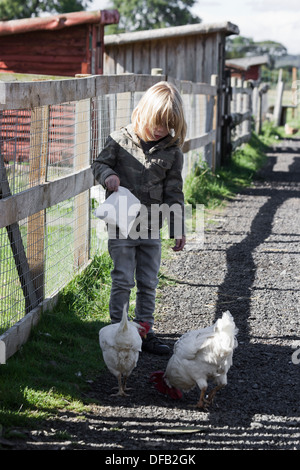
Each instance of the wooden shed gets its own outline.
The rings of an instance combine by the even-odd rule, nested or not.
[[[177,79],[210,83],[211,75],[216,74],[222,77],[225,67],[225,41],[227,36],[233,34],[239,34],[239,27],[229,22],[218,24],[198,24],[181,26],[105,36],[104,69],[105,74],[133,73],[142,74],[150,74],[152,68],[161,68],[163,73]]]
[[[251,56],[242,58],[230,59],[226,60],[226,68],[230,70],[231,76],[245,80],[259,80],[261,77],[261,65],[270,65],[270,60],[268,55],[264,55],[262,56]]]
[[[103,38],[105,25],[119,23],[119,14],[117,10],[101,10],[89,12],[85,11],[62,14],[52,16],[6,21],[0,21],[0,72],[64,76],[72,76],[83,73],[96,74],[103,74]]]

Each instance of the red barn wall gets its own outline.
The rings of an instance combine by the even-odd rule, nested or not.
[[[245,73],[245,80],[258,80],[260,77],[260,67],[258,64],[257,66],[253,66],[248,69]]]
[[[258,65],[257,66],[253,66],[251,67],[247,70],[239,70],[232,68],[230,68],[232,77],[240,78],[244,80],[252,80],[257,81],[260,77],[260,73],[261,67],[262,66]]]
[[[1,37],[0,72],[7,72],[48,75],[73,76],[73,78],[75,74],[87,72],[82,64],[89,62],[88,52],[89,44],[89,25],[86,24],[55,31],[41,31],[29,32]]]

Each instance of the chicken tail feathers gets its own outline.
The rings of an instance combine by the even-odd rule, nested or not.
[[[122,317],[120,324],[120,329],[123,331],[127,331],[128,329],[128,303],[126,303],[123,308],[123,312]]]
[[[182,391],[174,387],[170,387],[166,382],[164,376],[164,372],[162,371],[154,371],[150,376],[150,382],[154,384],[155,388],[161,393],[169,396],[174,400],[182,398]]]

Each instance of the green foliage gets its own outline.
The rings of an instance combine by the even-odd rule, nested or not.
[[[263,127],[262,131],[263,131],[261,138],[263,140],[264,144],[268,145],[281,138],[285,135],[284,134],[283,128],[277,127],[270,121],[266,121],[263,123]]]
[[[254,132],[250,142],[233,154],[229,164],[220,168],[214,174],[205,162],[200,161],[192,173],[185,179],[184,189],[185,199],[187,203],[191,204],[195,207],[196,204],[203,204],[208,208],[213,208],[221,204],[225,201],[233,197],[242,187],[249,186],[256,171],[262,166],[265,161],[265,153],[267,149],[266,141],[270,142],[270,134],[265,139],[257,136]],[[269,133],[274,132],[275,136],[275,130],[269,129]]]
[[[203,204],[207,207],[212,207],[219,203],[221,199],[229,198],[231,194],[224,183],[220,178],[218,174],[214,174],[207,164],[207,163],[200,160],[192,173],[185,178],[184,189],[185,199],[187,203],[192,205],[194,207],[198,204]]]
[[[120,14],[120,20],[119,25],[112,25],[107,29],[107,33],[125,32],[143,30],[197,23],[201,22],[200,18],[191,13],[190,8],[195,4],[195,0],[182,0],[178,2],[178,0],[129,0],[125,2],[122,0],[111,0],[111,7],[117,9]]]
[[[64,289],[60,301],[60,308],[66,309],[70,309],[75,312],[81,319],[86,320],[104,318],[109,319],[108,306],[108,299],[110,294],[111,284],[110,274],[112,267],[112,262],[108,253],[104,253],[99,256],[95,256],[92,263],[79,275],[74,278]]]
[[[27,18],[34,16],[39,16],[40,14],[45,12],[54,14],[55,13],[66,13],[84,10],[86,6],[91,2],[87,0],[31,0],[24,2],[24,0],[0,0],[0,20],[7,20]]]
[[[271,56],[279,56],[287,54],[287,50],[284,45],[278,42],[273,41],[269,40],[261,41],[255,41],[251,38],[242,36],[236,36],[234,37],[228,37],[226,40],[226,58],[230,59],[235,58],[241,58],[247,55],[257,56],[262,55],[268,54]]]

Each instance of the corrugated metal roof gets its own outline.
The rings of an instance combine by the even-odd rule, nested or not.
[[[270,60],[268,55],[264,55],[262,56],[252,56],[241,58],[231,59],[227,59],[225,63],[227,65],[226,66],[240,69],[241,70],[248,70],[250,67],[260,65],[266,65],[270,63]]]
[[[3,36],[35,31],[48,30],[57,30],[82,24],[115,24],[119,22],[119,12],[116,10],[98,10],[96,11],[88,11],[74,12],[43,17],[38,17],[6,21],[0,21],[0,36]]]

